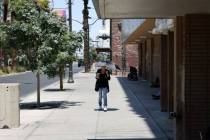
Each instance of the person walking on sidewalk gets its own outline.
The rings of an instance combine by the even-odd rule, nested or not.
[[[109,91],[109,80],[111,79],[110,77],[110,73],[108,69],[106,69],[106,66],[102,66],[98,71],[97,69],[96,77],[97,81],[96,82],[96,91],[99,91],[99,110],[102,110],[102,104],[103,102],[104,111],[107,111],[107,94]]]

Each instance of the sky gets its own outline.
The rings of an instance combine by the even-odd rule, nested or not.
[[[72,0],[73,3],[72,8],[72,17],[73,19],[78,21],[82,23],[83,21],[83,17],[82,13],[83,7],[83,0]],[[94,40],[96,40],[96,36],[97,36],[101,29],[103,29],[102,22],[102,20],[98,20],[94,25],[90,26],[90,37]],[[89,24],[93,23],[98,18],[95,11],[92,1],[93,0],[89,0],[89,4],[88,6],[92,8],[89,11],[89,16],[92,18],[90,19],[89,20]],[[66,8],[67,12],[67,18],[68,16],[68,4],[67,6],[68,0],[53,0],[54,2],[54,8]],[[82,30],[82,25],[74,21],[72,21],[72,27],[73,31],[78,31]]]

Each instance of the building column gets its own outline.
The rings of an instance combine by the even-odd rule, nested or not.
[[[167,84],[168,90],[167,89],[168,93],[168,111],[170,112],[174,112],[173,103],[174,105],[174,32],[170,31],[167,36],[167,44],[168,50],[167,54],[168,53],[167,57],[168,63],[167,70],[167,74],[168,76],[167,75],[168,80]]]
[[[161,39],[160,54],[161,58],[161,66],[160,83],[160,89],[161,97],[160,95],[161,105],[161,111],[165,112],[168,111],[168,93],[167,88],[168,90],[167,86],[168,82],[167,67],[168,66],[167,53],[168,55],[167,50],[168,48],[167,43],[167,39],[165,35],[161,35],[160,39]]]
[[[185,58],[185,98],[185,126],[186,140],[198,140],[200,137],[200,135],[204,135],[209,127],[210,129],[210,14],[208,15],[193,14],[191,15],[186,15],[185,18]]]
[[[153,40],[152,38],[153,42],[152,40],[153,44],[153,49],[152,64],[153,64],[152,69],[153,74],[152,78],[153,76],[152,82],[158,84],[160,84],[160,78],[161,60],[160,54],[161,42],[160,35],[154,35]]]
[[[175,24],[175,40],[174,59],[174,109],[176,113],[175,128],[175,139],[178,140],[184,140],[185,135],[184,130],[184,116],[183,118],[184,110],[184,99],[183,97],[184,93],[183,89],[184,79],[184,72],[183,74],[184,66],[183,55],[184,45],[183,41],[184,35],[184,17],[176,17]]]
[[[154,79],[154,70],[153,72],[154,66],[154,49],[155,45],[154,42],[154,38],[151,38],[151,59],[150,57],[151,61],[151,65],[150,70],[151,71],[150,76],[151,77],[150,81],[153,82],[155,81],[153,81]]]
[[[191,14],[184,17],[176,17],[176,38],[175,61],[175,86],[176,100],[175,107],[177,115],[176,122],[176,140],[200,140],[202,135],[204,140],[208,140],[207,136],[209,135],[210,123],[210,60],[210,14]]]
[[[146,67],[146,55],[147,49],[147,45],[146,41],[144,41],[142,47],[142,61],[143,59],[142,68],[142,77],[146,80],[147,79],[146,72],[147,74]]]
[[[142,58],[142,43],[137,44],[139,45],[138,48],[138,53],[139,63],[139,67],[138,65],[139,69],[139,77],[142,77],[142,61],[143,63]]]
[[[152,58],[153,53],[152,55],[153,51],[153,47],[152,44],[153,46],[152,39],[150,38],[146,40],[147,44],[146,60],[146,74],[147,80],[152,82],[152,62],[153,56]]]

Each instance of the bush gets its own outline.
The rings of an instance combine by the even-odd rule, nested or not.
[[[25,72],[26,70],[26,68],[21,66],[17,66],[16,68],[16,72]]]
[[[3,75],[4,75],[4,73],[2,69],[0,69],[0,76]]]
[[[9,67],[4,67],[3,66],[2,71],[4,74],[9,74],[11,72],[11,68]]]

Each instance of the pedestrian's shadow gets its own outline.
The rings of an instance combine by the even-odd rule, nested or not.
[[[106,110],[111,112],[112,111],[117,111],[121,109],[115,108],[106,108],[108,109]],[[94,109],[94,111],[105,111],[102,109]]]

